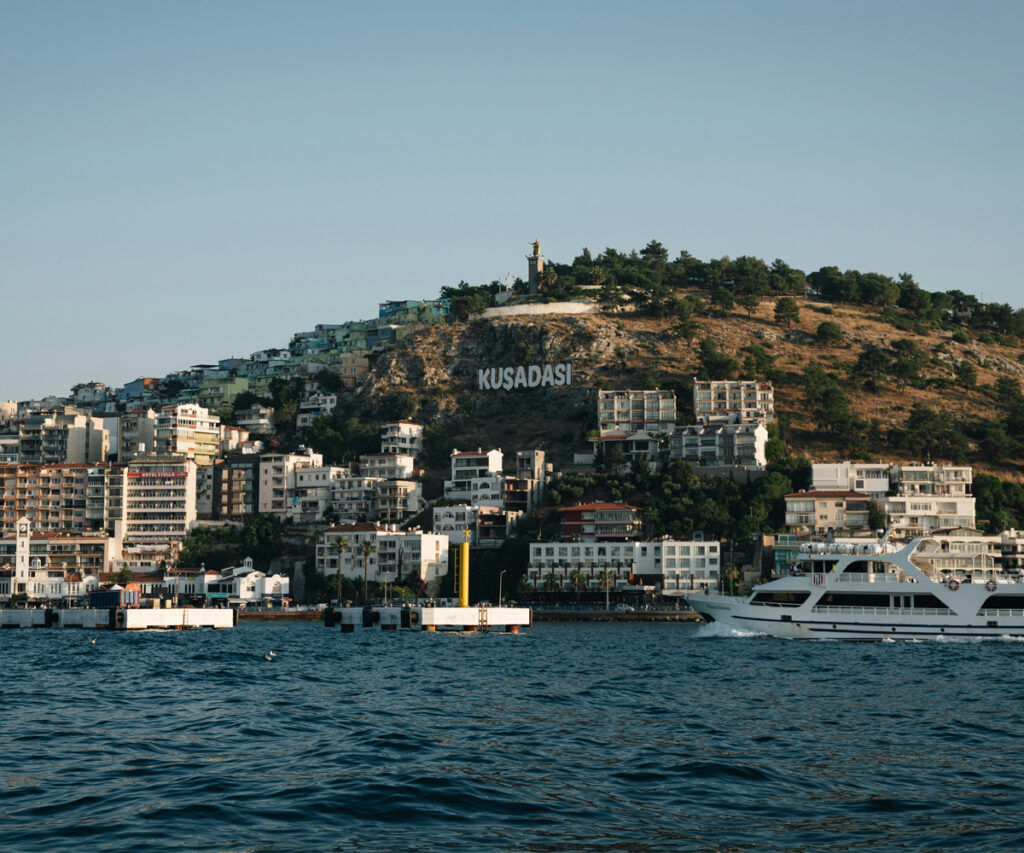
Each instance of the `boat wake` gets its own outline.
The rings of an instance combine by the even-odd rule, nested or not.
[[[744,638],[762,636],[764,635],[757,632],[748,631],[725,625],[718,622],[700,624],[696,632],[696,637],[701,638]]]

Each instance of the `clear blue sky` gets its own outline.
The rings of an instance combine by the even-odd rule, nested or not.
[[[39,397],[94,378],[112,385],[274,345],[315,324],[374,316],[381,299],[433,297],[444,284],[483,282],[524,270],[529,241],[539,237],[545,257],[567,262],[583,248],[639,248],[652,238],[702,258],[751,254],[811,270],[827,264],[891,274],[910,271],[927,290],[960,289],[993,301],[1024,305],[1017,262],[1022,230],[1024,2],[598,2],[488,3],[36,2],[6,0],[0,7],[0,301],[6,355],[0,378],[0,399]]]

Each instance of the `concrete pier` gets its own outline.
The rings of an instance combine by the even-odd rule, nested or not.
[[[434,631],[438,630],[461,631],[476,631],[480,630],[518,632],[520,628],[532,626],[532,611],[528,608],[483,605],[474,607],[443,607],[421,606],[403,607],[389,606],[347,607],[329,607],[324,614],[325,627],[339,626],[342,633],[350,633],[358,629],[396,630],[400,629]]]
[[[232,609],[186,608],[80,608],[76,609],[0,609],[0,628],[77,628],[91,630],[134,630],[212,628],[218,629],[234,627],[237,623],[237,611]]]

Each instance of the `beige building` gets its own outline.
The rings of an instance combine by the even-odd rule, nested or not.
[[[628,435],[643,432],[654,435],[672,433],[676,425],[676,400],[674,392],[658,390],[600,390],[598,394],[598,413],[599,431],[601,435],[618,434]]]
[[[104,428],[102,419],[81,413],[70,407],[65,407],[61,410],[28,414],[16,420],[18,435],[18,461],[24,464],[52,464],[63,463],[78,464],[101,463],[106,461],[109,447],[109,432]]]
[[[208,410],[195,404],[179,404],[162,407],[157,414],[155,448],[157,453],[184,457],[195,461],[197,465],[210,465],[220,455],[221,441],[220,421],[218,416],[210,414]]]
[[[814,490],[787,494],[785,498],[786,509],[785,523],[791,530],[805,529],[818,534],[840,531],[870,530],[868,520],[872,502],[870,496],[850,491],[837,491]]]
[[[773,387],[771,383],[751,380],[694,380],[693,399],[695,420],[700,423],[732,422],[739,423],[759,422],[768,423],[775,421]]]

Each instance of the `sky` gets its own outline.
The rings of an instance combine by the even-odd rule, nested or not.
[[[1024,216],[1023,2],[864,1],[666,2],[377,3],[0,0],[0,312],[5,328],[0,400],[66,394],[74,383],[96,380],[112,385],[278,345],[317,324],[373,317],[384,299],[434,298],[442,286],[525,274],[532,239],[551,261],[568,262],[584,248],[640,249],[652,238],[703,259],[748,254],[810,270],[826,265],[913,276],[927,290],[960,289],[986,300],[1024,306],[1017,257]]]

